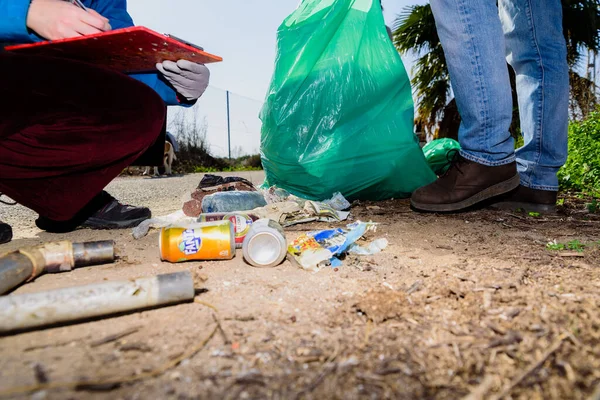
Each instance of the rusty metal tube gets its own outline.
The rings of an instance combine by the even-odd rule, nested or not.
[[[190,271],[180,272],[126,281],[101,283],[31,294],[15,295],[0,297],[0,333],[27,330],[62,323],[78,321],[121,313],[193,300],[195,294],[194,281]]]
[[[8,291],[24,282],[32,276],[34,268],[32,261],[26,256],[18,252],[16,253],[11,253],[0,259],[0,295],[8,292]]]
[[[109,241],[82,243],[65,242],[49,243],[35,247],[24,248],[0,258],[0,295],[8,292],[24,282],[33,280],[44,272],[53,273],[70,271],[74,268],[110,263],[115,260],[114,241]]]
[[[73,243],[74,265],[75,268],[104,264],[112,262],[115,260],[115,256],[114,241],[98,241],[100,242]]]

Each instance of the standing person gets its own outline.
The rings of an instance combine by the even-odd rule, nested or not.
[[[0,201],[2,193],[38,213],[37,227],[50,232],[67,232],[82,226],[100,229],[125,228],[134,226],[151,216],[149,208],[122,205],[102,189],[146,151],[157,139],[164,129],[167,105],[191,105],[203,94],[208,85],[210,73],[205,66],[184,60],[176,62],[166,61],[157,65],[158,72],[129,76],[76,61],[14,54],[2,52],[0,48]],[[0,43],[25,43],[74,37],[134,26],[133,21],[127,11],[125,0],[83,0],[86,10],[63,0],[0,0]],[[10,226],[0,222],[0,242],[10,240],[12,233]]]
[[[447,173],[432,184],[417,190],[412,196],[411,203],[416,210],[439,212],[453,212],[462,210],[493,197],[508,194],[503,200],[506,205],[520,207],[530,211],[549,212],[555,209],[558,187],[557,171],[566,163],[567,149],[569,82],[566,47],[562,26],[561,0],[431,0],[431,6],[448,65],[453,89],[462,121],[459,136],[462,150]],[[515,71],[524,145],[515,152],[513,139],[509,133],[513,108],[507,61]]]

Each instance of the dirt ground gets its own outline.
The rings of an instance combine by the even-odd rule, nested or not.
[[[516,399],[600,399],[600,216],[588,213],[583,199],[568,198],[558,216],[534,215],[485,209],[458,215],[417,214],[411,211],[406,200],[354,204],[351,218],[381,223],[377,231],[367,239],[386,237],[391,245],[381,254],[362,258],[348,257],[341,268],[311,273],[294,268],[288,261],[274,269],[253,269],[244,263],[240,251],[232,262],[196,262],[175,265],[159,262],[156,231],[136,242],[129,231],[99,232],[84,230],[68,235],[50,235],[33,230],[30,213],[0,209],[16,228],[18,240],[0,247],[0,253],[49,240],[116,240],[121,259],[113,265],[86,268],[63,274],[43,276],[15,291],[15,295],[109,280],[123,280],[189,269],[200,273],[203,280],[196,302],[0,338],[0,398],[65,399],[325,399],[457,399],[511,398]],[[119,193],[121,198],[151,205],[156,215],[177,210],[183,194],[199,183],[201,175],[166,179],[121,178],[111,184],[111,192]],[[309,224],[288,229],[288,239],[304,231],[330,227],[324,224]],[[553,240],[585,249],[559,251],[546,249]]]

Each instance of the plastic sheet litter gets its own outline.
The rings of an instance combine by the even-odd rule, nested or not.
[[[153,218],[142,222],[137,227],[133,228],[132,233],[134,239],[138,240],[146,236],[151,228],[158,229],[166,227],[171,225],[176,224],[192,223],[197,221],[197,218],[189,217],[185,215],[184,211],[181,210],[165,216]]]
[[[336,192],[331,199],[322,202],[337,211],[343,211],[348,209],[352,206],[340,192]]]
[[[338,211],[324,203],[309,201],[298,199],[300,201],[289,201],[278,203],[274,203],[258,209],[252,210],[252,213],[262,218],[267,218],[275,221],[279,223],[284,227],[288,227],[294,225],[312,222],[327,222],[331,223],[345,221],[351,213],[343,211]]]
[[[325,203],[318,202],[312,201],[307,201],[304,207],[304,211],[317,218],[318,221],[328,222],[332,222],[336,221],[339,222],[347,219],[351,212],[343,211],[339,211],[336,209]]]
[[[293,195],[284,189],[273,186],[262,190],[262,194],[269,205],[279,203],[292,201],[298,203],[302,208],[307,200]],[[342,211],[347,210],[351,207],[351,203],[339,192],[335,192],[332,196],[319,202],[337,211]]]
[[[290,217],[302,213],[302,208],[297,202],[291,201],[285,201],[287,202],[282,202],[270,204],[264,207],[258,208],[251,211],[251,213],[257,216],[262,219],[270,219],[280,223],[280,224],[284,225],[283,221]]]
[[[456,140],[448,138],[442,138],[430,142],[423,147],[423,151],[426,159],[430,167],[437,175],[441,175],[445,173],[449,167],[452,159],[451,153],[458,151],[462,148]]]
[[[275,186],[270,187],[266,186],[267,187],[262,187],[262,193],[268,205],[272,204],[285,202],[289,199],[296,200],[296,197],[292,195],[284,189],[279,188]]]
[[[340,192],[349,200],[379,200],[408,197],[416,189],[434,181],[437,177],[428,166],[413,130],[414,109],[410,82],[399,55],[388,36],[379,2],[356,0],[304,0],[278,29],[278,49],[274,75],[261,114],[262,121],[261,154],[268,187],[274,185],[302,198],[319,201],[329,198],[333,193]]]
[[[389,244],[388,239],[382,238],[374,241],[370,243],[368,247],[364,247],[356,244],[354,244],[348,249],[348,253],[358,255],[365,256],[378,254],[387,248]]]
[[[288,247],[289,259],[299,267],[305,270],[316,272],[327,266],[338,267],[342,265],[339,256],[353,249],[353,251],[366,254],[373,254],[387,247],[387,240],[383,241],[378,241],[371,249],[371,245],[367,250],[354,244],[369,231],[375,231],[377,224],[371,222],[367,223],[359,221],[349,225],[344,229],[338,228],[334,229],[310,232],[302,235],[291,243]]]

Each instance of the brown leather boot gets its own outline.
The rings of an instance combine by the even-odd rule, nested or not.
[[[520,180],[517,170],[516,162],[500,166],[487,166],[468,160],[458,154],[457,157],[446,174],[433,183],[417,190],[412,194],[411,204],[414,209],[430,212],[454,212],[464,210],[488,199],[510,192],[519,186]]]
[[[556,213],[557,196],[558,192],[554,191],[550,191],[533,189],[520,185],[516,190],[506,195],[499,198],[499,201],[491,206],[492,208],[496,208],[504,210],[514,211],[520,209],[526,212],[535,212],[548,214],[551,213]]]

